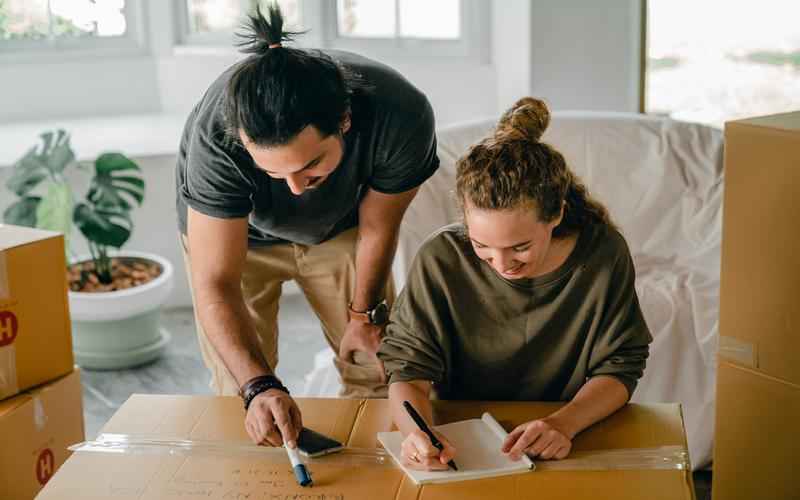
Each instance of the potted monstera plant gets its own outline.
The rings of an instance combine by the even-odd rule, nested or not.
[[[14,165],[6,186],[18,198],[4,210],[3,219],[7,223],[58,231],[64,234],[68,250],[66,270],[69,284],[69,300],[73,331],[73,347],[78,364],[89,369],[117,369],[138,365],[157,358],[169,342],[170,334],[160,326],[160,310],[173,286],[173,269],[169,260],[157,255],[120,249],[129,239],[134,226],[130,211],[144,201],[145,185],[139,166],[123,154],[115,152],[103,153],[92,162],[78,162],[71,146],[69,134],[62,130],[41,133],[39,142],[28,150]],[[87,253],[73,254],[73,227],[85,238]],[[79,198],[74,195],[81,182],[86,194]]]

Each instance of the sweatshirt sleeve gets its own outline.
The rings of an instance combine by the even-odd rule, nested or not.
[[[438,273],[430,271],[425,264],[427,251],[423,246],[415,259],[410,271],[406,286],[394,304],[388,325],[377,356],[383,361],[389,384],[403,381],[424,380],[439,384],[444,381],[446,368],[446,348],[442,344],[441,327],[442,319],[439,315],[448,310],[443,305],[436,277]]]
[[[632,396],[638,381],[642,377],[649,354],[649,347],[652,337],[642,313],[634,286],[635,278],[634,266],[626,245],[624,245],[625,252],[621,254],[611,269],[611,278],[602,320],[591,352],[588,373],[590,377],[601,375],[614,376],[624,384],[628,391],[628,399]]]

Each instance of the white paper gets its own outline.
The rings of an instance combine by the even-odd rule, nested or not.
[[[378,439],[396,462],[416,484],[441,483],[498,476],[526,472],[534,469],[534,463],[526,456],[515,462],[500,450],[507,434],[491,415],[484,413],[483,418],[466,420],[434,427],[438,431],[445,436],[456,449],[457,454],[454,460],[459,470],[435,471],[417,471],[405,467],[402,462],[401,447],[404,437],[399,431],[378,433]]]

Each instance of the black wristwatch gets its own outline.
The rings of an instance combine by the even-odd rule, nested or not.
[[[389,308],[385,300],[383,300],[373,307],[365,311],[357,311],[352,308],[352,301],[348,306],[349,319],[356,320],[378,326],[383,326],[388,322],[389,316]]]
[[[243,385],[238,393],[243,400],[245,410],[248,410],[251,402],[257,395],[272,389],[277,389],[289,394],[289,390],[284,386],[278,378],[273,375],[265,375],[263,376],[255,377]]]

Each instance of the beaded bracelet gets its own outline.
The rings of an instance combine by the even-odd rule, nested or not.
[[[243,399],[245,410],[248,410],[251,402],[258,395],[270,389],[277,389],[289,394],[289,390],[284,386],[278,378],[273,375],[264,375],[253,378],[243,385],[239,392],[241,398]]]

